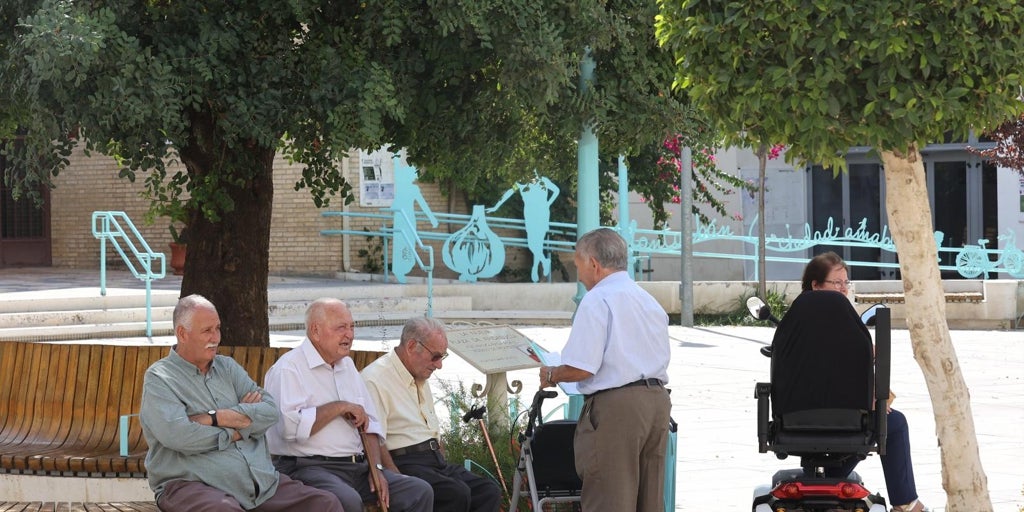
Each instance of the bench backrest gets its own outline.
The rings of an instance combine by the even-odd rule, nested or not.
[[[116,455],[119,445],[119,417],[139,412],[145,372],[152,363],[167,355],[169,346],[141,346],[62,344],[19,342],[0,342],[0,456],[4,451],[4,446],[31,445],[52,449],[70,445],[91,447],[94,452],[108,451]],[[256,382],[262,385],[263,377],[272,364],[290,348],[270,347],[233,347],[221,346],[218,352],[232,357],[242,365]],[[135,416],[129,431],[129,455],[143,457],[147,448]],[[352,356],[359,370],[384,353],[353,351]]]

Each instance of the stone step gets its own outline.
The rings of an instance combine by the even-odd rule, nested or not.
[[[33,310],[0,313],[0,329],[39,327],[69,325],[146,322],[146,307],[126,307],[105,309],[63,309]],[[405,312],[424,314],[427,310],[428,299],[423,297],[348,299],[347,302],[353,315],[371,316],[376,313]],[[312,300],[271,303],[268,308],[269,317],[303,317],[306,309]],[[433,304],[434,309],[472,310],[472,300],[468,297],[434,297]],[[173,305],[152,307],[152,322],[171,321],[173,312]],[[32,304],[36,306],[47,306],[52,308],[58,304]]]
[[[0,342],[11,341],[34,341],[41,342],[109,339],[146,338],[146,321],[133,321],[96,324],[56,325],[25,327],[13,327],[0,329]],[[552,311],[435,311],[433,316],[450,325],[461,323],[479,324],[490,323],[497,325],[570,325],[571,313]],[[353,313],[353,319],[357,327],[399,326],[412,317],[423,315],[423,311],[388,311],[369,313]],[[304,330],[304,314],[270,317],[270,331],[275,332],[300,332]],[[153,337],[173,336],[172,322],[168,320],[152,321],[151,332]]]

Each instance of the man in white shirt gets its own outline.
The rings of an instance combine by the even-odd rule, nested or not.
[[[448,354],[448,344],[444,325],[434,318],[418,317],[407,321],[402,332],[400,342],[396,349],[373,362],[361,372],[380,415],[380,420],[387,437],[387,450],[382,452],[384,467],[420,478],[430,483],[434,490],[434,510],[449,512],[497,512],[502,498],[501,488],[493,480],[470,472],[460,465],[448,463],[439,442],[439,427],[434,408],[434,401],[428,380],[434,371],[442,367],[442,361]]]
[[[282,356],[267,373],[265,387],[277,400],[282,417],[267,433],[268,446],[278,470],[309,485],[332,492],[337,496],[346,512],[361,512],[364,503],[373,503],[378,499],[393,512],[428,512],[432,511],[433,491],[425,481],[386,470],[381,465],[381,446],[384,435],[372,400],[349,355],[354,335],[353,318],[347,306],[340,300],[325,298],[314,301],[306,311],[306,337],[299,346]],[[368,464],[376,464],[382,475],[379,489],[374,487]],[[365,431],[368,441],[364,447],[359,430]]]
[[[562,352],[561,366],[540,368],[541,388],[560,382],[578,382],[578,390],[586,396],[577,426],[574,443],[576,469],[582,481],[582,508],[588,512],[659,512],[663,510],[664,474],[671,404],[666,388],[670,355],[667,314],[655,299],[633,281],[627,273],[628,249],[622,237],[612,229],[600,228],[587,233],[578,240],[574,257],[579,279],[588,291],[579,304],[568,340]]]

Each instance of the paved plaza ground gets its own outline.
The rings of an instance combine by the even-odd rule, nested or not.
[[[672,350],[670,373],[674,417],[680,425],[677,456],[676,510],[749,510],[753,487],[765,483],[777,469],[797,466],[796,460],[777,461],[774,455],[757,453],[754,383],[768,379],[769,362],[757,349],[770,342],[774,330],[768,327],[691,327],[670,327]],[[970,390],[977,438],[995,512],[1021,512],[1024,500],[1024,332],[1018,331],[953,331],[952,337],[963,375]],[[920,498],[935,511],[944,511],[945,497],[931,403],[921,370],[914,360],[907,330],[893,331],[892,388],[898,396],[893,406],[906,414],[911,428],[914,464]],[[96,286],[95,272],[84,277],[53,270],[32,275],[7,269],[0,271],[0,301],[4,293],[46,290],[50,293],[76,286]],[[400,333],[400,326],[358,328],[356,349],[382,350],[393,348]],[[436,374],[436,379],[465,384],[484,383],[484,375],[454,354]],[[567,340],[569,327],[517,327],[519,331],[548,350],[559,351]],[[870,489],[885,494],[885,483],[877,457],[870,457],[857,468]],[[523,381],[522,401],[528,402],[538,387],[537,370],[520,370],[508,373],[508,379]],[[274,345],[295,345],[301,338],[301,332],[277,332],[271,337]],[[316,280],[271,278],[270,286],[316,286]],[[151,339],[105,340],[100,342],[172,344],[169,336]],[[561,395],[544,409],[553,409],[566,398]],[[166,280],[159,287],[176,285],[174,280]],[[434,392],[440,394],[442,387],[437,381]],[[125,495],[120,499],[147,499]]]
[[[769,361],[758,353],[758,348],[771,340],[773,329],[764,327],[723,327],[689,328],[671,326],[672,348],[670,372],[674,418],[680,423],[677,457],[676,509],[685,511],[708,510],[749,510],[752,488],[767,481],[777,469],[799,466],[795,459],[777,460],[774,455],[757,452],[754,389],[755,382],[767,380]],[[1024,406],[1024,335],[1019,331],[953,331],[952,336],[963,373],[971,393],[973,412],[983,466],[987,475],[990,494],[996,512],[1018,512],[1024,505]],[[908,331],[893,331],[893,359],[892,388],[898,396],[893,406],[908,416],[918,490],[922,501],[936,511],[944,511],[945,497],[931,404],[921,370],[913,358]],[[549,350],[560,350],[568,334],[569,328],[518,328],[522,332]],[[447,359],[439,378],[483,383],[477,371],[454,356]],[[878,457],[870,457],[857,467],[871,490],[885,494],[885,483]],[[509,372],[509,378],[523,380],[526,401],[538,389],[536,370]]]

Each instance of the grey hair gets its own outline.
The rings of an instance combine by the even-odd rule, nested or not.
[[[412,341],[417,339],[422,340],[428,337],[431,333],[439,331],[444,333],[445,329],[444,323],[437,319],[430,317],[414,317],[405,322],[400,338],[400,346],[408,346]]]
[[[308,306],[305,315],[305,325],[307,332],[308,332],[313,322],[322,320],[325,315],[325,311],[328,306],[339,304],[347,308],[347,304],[338,299],[329,297],[324,297],[315,300]]]
[[[628,251],[625,241],[615,230],[608,228],[598,228],[587,233],[580,237],[576,245],[576,250],[582,257],[593,257],[602,268],[623,271],[628,268]]]
[[[200,308],[212,310],[216,313],[216,308],[213,303],[201,295],[197,294],[193,294],[188,296],[180,298],[174,309],[172,317],[172,325],[175,330],[179,325],[184,326],[186,330],[191,330],[192,324],[192,320],[195,310]]]

